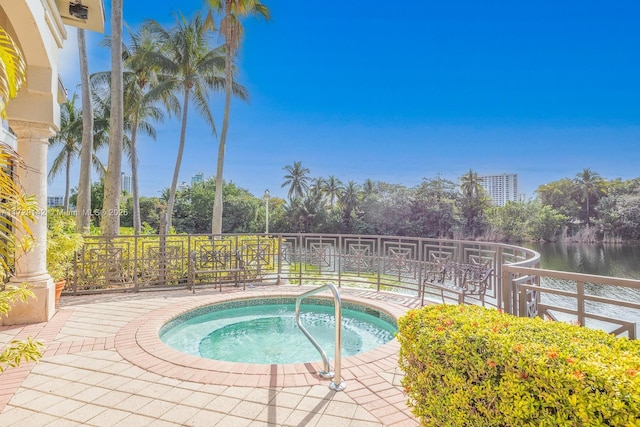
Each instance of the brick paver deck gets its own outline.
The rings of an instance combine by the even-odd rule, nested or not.
[[[343,359],[342,379],[348,384],[344,392],[330,391],[327,381],[316,374],[322,367],[321,362],[285,365],[266,365],[231,363],[198,358],[170,349],[158,339],[158,330],[170,318],[197,306],[239,298],[256,297],[295,296],[308,289],[303,287],[272,286],[246,290],[200,291],[194,295],[187,291],[80,297],[64,297],[60,308],[51,321],[39,324],[0,327],[0,343],[2,347],[12,340],[32,336],[46,345],[44,356],[38,364],[25,364],[0,374],[0,426],[86,425],[93,426],[285,426],[418,426],[417,421],[407,409],[405,396],[400,385],[401,373],[397,368],[398,342],[394,340],[375,350]],[[420,303],[412,297],[342,287],[341,294],[344,301],[367,302],[397,317]]]

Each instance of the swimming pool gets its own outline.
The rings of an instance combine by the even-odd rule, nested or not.
[[[184,353],[216,360],[262,364],[279,364],[311,362],[321,360],[319,353],[299,329],[295,321],[295,298],[281,297],[239,300],[200,307],[183,314],[166,323],[160,330],[160,339],[169,346]],[[342,302],[342,357],[350,356],[371,350],[392,340],[396,331],[395,319],[386,313],[362,304]],[[333,301],[322,298],[307,298],[301,305],[301,321],[328,354],[334,354],[335,321]]]

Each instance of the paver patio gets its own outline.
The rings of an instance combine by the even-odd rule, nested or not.
[[[44,356],[38,364],[25,364],[0,374],[0,426],[86,425],[95,426],[125,425],[130,426],[332,426],[418,426],[417,422],[406,406],[406,398],[400,385],[401,373],[397,368],[398,346],[396,339],[376,350],[342,359],[342,376],[348,385],[344,392],[330,391],[327,381],[315,373],[323,367],[321,362],[287,365],[255,365],[215,361],[182,354],[163,345],[157,335],[159,327],[174,316],[196,306],[238,298],[297,295],[309,288],[290,286],[262,286],[252,289],[199,290],[195,295],[186,290],[181,291],[63,297],[60,308],[51,321],[36,325],[0,326],[0,347],[13,340],[32,336],[46,345]],[[396,316],[420,304],[414,297],[341,287],[342,300],[366,301]]]

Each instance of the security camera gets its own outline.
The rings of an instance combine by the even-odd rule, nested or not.
[[[70,3],[69,6],[69,14],[77,19],[86,20],[88,19],[88,8],[80,3]]]

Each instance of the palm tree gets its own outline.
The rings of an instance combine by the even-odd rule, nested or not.
[[[363,202],[367,200],[372,197],[375,193],[376,189],[376,186],[374,182],[370,179],[366,179],[362,187],[362,200]]]
[[[283,188],[289,186],[288,196],[290,201],[302,197],[309,188],[309,177],[310,169],[302,167],[300,160],[293,163],[293,165],[289,165],[283,168],[287,173],[284,177],[284,181],[280,188]]]
[[[472,199],[476,198],[481,195],[483,190],[478,174],[470,169],[469,172],[461,177],[461,183],[460,187],[463,194],[467,199]]]
[[[51,148],[62,144],[62,149],[58,155],[54,160],[48,174],[49,181],[53,180],[58,174],[64,170],[65,174],[65,192],[63,206],[65,211],[69,211],[70,179],[70,174],[72,161],[81,153],[81,144],[83,137],[83,119],[80,111],[76,108],[75,103],[78,95],[74,94],[70,100],[61,105],[60,126],[60,131],[53,137],[49,141]]]
[[[344,219],[348,222],[351,217],[352,213],[358,208],[360,200],[359,196],[360,192],[358,185],[353,181],[349,181],[345,187],[340,198],[340,202],[343,207],[344,211]]]
[[[325,182],[324,178],[320,177],[319,177],[312,179],[309,186],[309,191],[315,195],[322,197],[324,193]]]
[[[61,119],[60,130],[55,136],[50,138],[49,142],[51,147],[61,146],[60,152],[53,161],[48,174],[49,181],[53,180],[58,174],[64,171],[65,175],[65,184],[64,209],[66,212],[69,208],[70,182],[70,173],[72,161],[77,157],[82,155],[82,141],[84,137],[84,121],[81,112],[76,108],[75,103],[77,99],[77,95],[73,94],[72,99],[61,105]],[[98,135],[91,140],[92,144],[90,151],[91,155],[91,163],[100,176],[104,174],[104,168],[100,160],[95,154],[98,148],[105,143],[105,138],[101,136],[107,133],[103,130],[105,119],[98,119],[96,128],[100,131]],[[78,201],[77,209],[80,209]]]
[[[157,105],[161,103],[170,114],[179,112],[179,102],[173,93],[170,78],[159,73],[159,67],[153,62],[159,47],[158,41],[148,27],[143,27],[138,33],[129,31],[131,41],[129,45],[123,45],[123,58],[125,69],[123,76],[123,82],[125,93],[123,102],[124,110],[124,127],[130,136],[128,143],[124,147],[128,154],[132,172],[133,227],[137,235],[142,229],[140,214],[137,145],[137,135],[139,131],[155,139],[156,135],[155,129],[148,119],[158,122],[164,120],[164,112]],[[98,73],[92,77],[99,84],[108,85],[111,72]],[[106,39],[105,45],[110,45],[110,40]]]
[[[103,207],[104,213],[101,218],[101,231],[104,236],[115,236],[119,234],[119,222],[120,187],[124,130],[123,117],[123,75],[122,52],[123,0],[111,0],[111,35],[112,39],[111,54],[111,89],[110,132],[107,170],[105,174]]]
[[[232,59],[241,43],[243,35],[243,29],[240,19],[251,15],[260,16],[267,20],[270,19],[270,13],[268,8],[258,0],[205,0],[213,9],[220,12],[225,11],[221,23],[220,30],[225,39],[225,76],[226,82],[224,115],[219,143],[216,174],[216,186],[213,210],[212,229],[212,234],[220,234],[222,229],[222,214],[223,210],[222,201],[223,174],[224,158],[229,121],[231,99],[233,78]]]
[[[589,199],[592,194],[598,194],[598,187],[602,180],[601,176],[598,173],[591,171],[588,167],[576,175],[574,182],[577,188],[583,192],[583,197],[586,203],[586,213],[587,227],[590,227],[590,210]]]
[[[334,176],[332,174],[325,182],[324,186],[324,190],[325,194],[329,197],[331,210],[333,209],[335,200],[339,199],[343,190],[343,185],[341,181]]]
[[[88,233],[91,219],[91,164],[93,157],[93,107],[91,97],[91,91],[89,78],[87,50],[85,33],[84,29],[78,28],[77,33],[79,55],[82,101],[82,134],[80,158],[80,173],[78,186],[77,203],[78,220],[76,222],[76,231],[80,233]],[[68,207],[68,183],[65,195],[65,211]]]
[[[460,188],[462,195],[460,202],[462,216],[465,218],[465,228],[474,238],[480,233],[485,223],[483,215],[484,210],[489,206],[488,196],[482,185],[477,173],[470,169],[468,173],[464,175],[460,178]]]
[[[185,143],[189,104],[193,102],[196,108],[215,134],[215,126],[208,100],[208,89],[220,89],[227,86],[221,70],[225,68],[225,59],[222,48],[211,49],[208,29],[199,13],[192,21],[187,21],[184,16],[176,16],[176,26],[170,30],[165,29],[155,21],[148,21],[147,24],[161,43],[162,49],[152,60],[159,66],[163,73],[172,77],[169,82],[176,91],[180,91],[183,95],[182,110],[182,121],[179,146],[167,207],[167,221],[170,228],[179,174]],[[247,98],[247,92],[243,87],[234,83],[230,90],[243,99]]]

